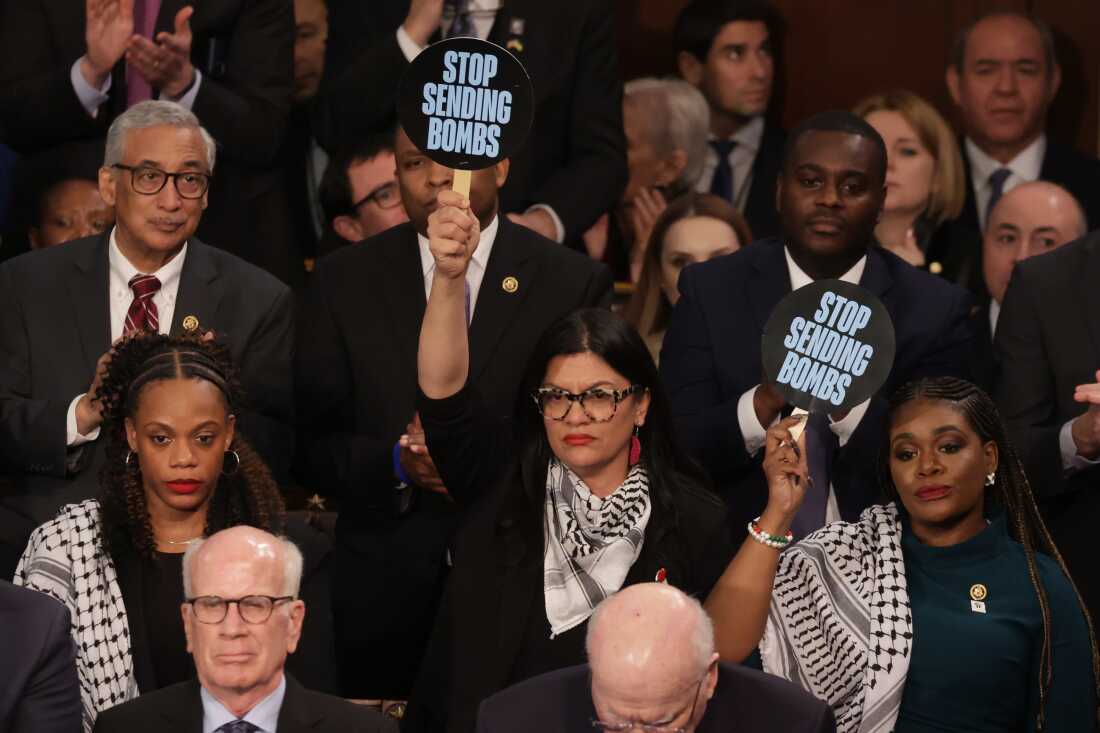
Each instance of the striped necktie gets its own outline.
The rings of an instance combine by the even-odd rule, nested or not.
[[[154,275],[134,275],[129,282],[129,286],[134,294],[134,298],[128,310],[124,326],[123,335],[128,335],[136,331],[145,331],[156,334],[159,330],[159,320],[157,308],[153,298],[162,285]]]
[[[452,0],[449,4],[453,9],[454,15],[453,20],[445,36],[446,38],[459,37],[471,37],[475,36],[475,31],[472,20],[469,5],[469,0]]]
[[[216,729],[215,733],[253,733],[262,730],[250,722],[240,719],[225,724]]]

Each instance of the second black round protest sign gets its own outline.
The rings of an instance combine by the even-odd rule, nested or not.
[[[531,126],[534,104],[531,82],[521,63],[504,48],[475,38],[459,37],[435,43],[420,53],[407,68],[401,82],[398,104],[399,121],[412,142],[435,162],[458,170],[476,170],[486,168],[514,154],[522,145]]]
[[[765,327],[761,344],[765,377],[779,389],[789,403],[811,412],[831,413],[850,409],[874,395],[884,384],[892,368],[896,346],[893,322],[881,301],[872,293],[858,286],[839,280],[818,280],[790,293],[774,309]]]

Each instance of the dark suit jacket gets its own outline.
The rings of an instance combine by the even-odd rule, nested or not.
[[[514,667],[526,652],[525,639],[531,627],[545,624],[542,500],[532,505],[524,491],[519,472],[519,448],[512,439],[510,425],[488,420],[474,387],[442,400],[420,400],[428,444],[441,474],[456,502],[466,510],[453,549],[454,565],[403,727],[404,733],[445,731],[456,733],[474,731],[479,702],[519,680]],[[654,580],[663,568],[667,582],[703,601],[735,554],[717,497],[701,487],[689,486],[670,496],[667,507],[654,502],[640,554],[625,577],[623,587]],[[583,633],[583,625],[565,633]]]
[[[416,356],[425,304],[423,275],[416,234],[411,222],[393,228],[363,243],[334,252],[318,263],[301,320],[295,363],[301,436],[302,482],[324,493],[339,493],[343,505],[337,527],[338,576],[336,608],[338,628],[346,614],[347,632],[338,632],[339,647],[350,655],[344,676],[348,694],[403,698],[409,692],[438,601],[445,552],[456,518],[451,502],[433,493],[396,492],[392,449],[416,410]],[[491,413],[511,415],[521,374],[537,340],[549,324],[577,308],[610,304],[612,281],[607,268],[502,218],[479,293],[470,330],[471,380],[484,390]],[[394,497],[415,499],[416,506],[400,517],[394,511]],[[508,275],[518,279],[519,291],[507,294],[500,285]],[[363,562],[373,567],[370,583],[362,583]],[[364,649],[353,645],[347,633],[363,639]]]
[[[175,14],[186,5],[194,6],[191,62],[204,75],[192,110],[218,142],[218,162],[207,208],[198,235],[268,270],[285,281],[301,270],[301,258],[292,252],[285,190],[273,162],[281,144],[293,89],[293,52],[294,24],[292,4],[286,0],[162,0],[154,32],[172,31]],[[65,142],[84,140],[102,155],[103,140],[110,123],[126,108],[125,61],[120,61],[113,70],[109,98],[94,119],[85,112],[70,82],[70,67],[86,50],[84,4],[51,0],[30,0],[0,4],[0,117],[6,121],[7,143],[21,153],[32,153]]]
[[[965,152],[964,140],[959,139],[966,178],[966,199],[963,210],[958,218],[944,224],[937,233],[927,253],[927,261],[940,261],[944,265],[943,276],[968,288],[978,297],[988,296],[982,269],[982,227],[979,221],[970,162]],[[1048,138],[1046,151],[1040,172],[1040,179],[1055,183],[1065,188],[1074,196],[1084,209],[1090,230],[1100,227],[1100,162],[1094,157],[1084,155],[1069,147]]]
[[[743,213],[749,225],[754,239],[761,239],[781,235],[781,229],[776,206],[776,188],[778,176],[782,168],[786,136],[785,130],[766,120],[760,146],[753,163],[751,185]]]
[[[511,51],[528,70],[535,92],[535,118],[525,147],[513,156],[508,181],[500,192],[503,212],[523,211],[532,204],[549,204],[563,221],[566,241],[578,241],[581,234],[618,202],[627,179],[621,107],[622,93],[610,5],[606,0],[572,0],[566,13],[560,6],[540,0],[510,0],[501,6],[488,40],[503,46],[514,40]],[[379,0],[367,3],[351,0],[329,0],[330,28],[326,75],[332,80],[317,98],[316,133],[323,146],[330,150],[368,130],[385,128],[393,119],[399,80],[407,64],[394,35],[407,14],[409,0]]]
[[[1095,561],[1095,527],[1100,515],[1100,467],[1093,467],[1068,476],[1063,471],[1058,435],[1063,425],[1086,411],[1087,405],[1072,400],[1076,385],[1096,382],[1095,373],[1100,367],[1100,234],[1095,234],[1018,264],[1009,283],[994,340],[1000,369],[995,394],[1016,449],[1024,463],[1033,490],[1044,509],[1054,537],[1091,612],[1100,612],[1100,574]]]
[[[199,682],[189,681],[140,696],[130,701],[103,711],[98,715],[94,730],[98,733],[146,733],[151,730],[160,733],[202,733],[203,712]],[[293,677],[287,675],[284,701],[279,713],[277,724],[280,733],[347,733],[353,731],[367,733],[396,733],[398,727],[394,721],[367,707],[351,703],[339,698],[304,689]]]
[[[80,690],[74,658],[75,647],[70,634],[70,616],[66,607],[45,594],[11,585],[5,580],[0,580],[0,646],[4,651],[0,658],[0,729],[9,733],[74,733],[81,728],[81,711]]]
[[[719,666],[718,682],[703,719],[696,729],[697,733],[723,733],[734,730],[773,730],[788,733],[830,733],[836,730],[832,711],[829,706],[790,682],[752,669],[723,662]],[[545,674],[510,687],[482,702],[478,717],[478,733],[510,733],[521,730],[530,733],[574,733],[591,729],[591,722],[596,716],[591,696],[589,666],[581,665]]]
[[[728,501],[735,536],[743,536],[747,522],[762,512],[767,500],[766,481],[760,467],[764,451],[749,457],[737,417],[737,403],[742,394],[762,381],[761,334],[771,311],[791,289],[783,245],[777,238],[757,242],[733,254],[684,269],[678,284],[682,296],[674,311],[659,362],[685,442],[698,456]],[[841,514],[848,522],[857,519],[860,511],[880,498],[874,469],[885,432],[886,397],[903,384],[918,377],[941,375],[968,376],[971,297],[962,289],[915,268],[885,250],[871,246],[860,285],[880,298],[893,320],[897,344],[895,362],[887,380],[846,445],[837,452],[831,476]]]
[[[23,547],[32,528],[51,518],[61,505],[93,497],[98,489],[98,471],[103,455],[96,441],[71,450],[66,447],[66,412],[73,398],[89,389],[97,360],[110,349],[108,233],[25,254],[0,266],[0,470],[13,476],[16,493],[0,497],[0,543]],[[229,254],[192,238],[187,248],[170,332],[181,333],[183,319],[190,314],[222,337],[231,351],[249,402],[238,416],[238,428],[270,464],[277,478],[287,474],[292,441],[291,352],[293,336],[292,296],[287,287],[266,273]],[[22,521],[25,534],[10,526]]]

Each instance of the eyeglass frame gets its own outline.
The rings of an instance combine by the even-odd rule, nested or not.
[[[134,192],[141,195],[154,196],[160,193],[171,178],[177,194],[182,198],[189,200],[199,200],[208,193],[212,178],[211,174],[200,171],[183,171],[171,173],[151,165],[144,165],[132,166],[116,162],[109,167],[127,171],[131,174],[131,187]],[[135,183],[134,172],[144,169],[153,170],[163,175],[164,179],[156,191],[148,192],[138,190]],[[180,191],[178,184],[178,178],[185,175],[194,175],[202,177],[205,182],[203,189],[197,196],[186,195]]]
[[[227,617],[230,604],[236,604],[238,608],[238,614],[243,622],[252,625],[260,625],[266,623],[271,617],[276,607],[281,603],[296,600],[295,596],[290,595],[277,597],[259,594],[250,594],[239,598],[229,599],[214,595],[208,595],[185,598],[184,602],[189,605],[198,622],[208,625],[217,625],[223,623]],[[240,610],[240,602],[252,598],[263,598],[271,602],[271,606],[267,616],[261,621],[248,621]],[[224,610],[222,617],[217,621],[203,621],[195,609],[195,602],[205,598],[215,598],[222,602]]]
[[[399,185],[398,181],[394,180],[385,183],[379,186],[358,201],[352,204],[349,210],[351,212],[357,211],[362,205],[373,201],[381,210],[389,210],[394,208],[402,202]],[[390,206],[383,206],[377,197],[384,190],[390,187],[397,189],[396,194],[396,203]]]
[[[687,729],[683,727],[672,728],[633,721],[634,722],[611,723],[593,718],[589,720],[592,728],[617,733],[625,733],[636,728],[641,728],[644,733],[687,733]],[[702,684],[706,679],[710,669],[710,665],[701,677],[696,686],[693,702],[689,712],[688,723],[694,718],[700,696]],[[591,671],[589,675],[591,680]]]
[[[594,387],[579,394],[572,393],[566,390],[554,387],[541,387],[535,390],[531,394],[539,414],[546,418],[557,421],[565,421],[572,409],[573,405],[579,403],[582,412],[591,422],[602,423],[611,421],[617,413],[617,407],[623,400],[630,396],[648,391],[647,387],[637,384],[632,384],[622,390],[609,389],[604,387]],[[603,419],[596,418],[587,410],[584,404],[584,398],[595,392],[609,392],[614,399],[611,416]],[[555,393],[569,400],[570,405],[561,417],[552,417],[543,413],[539,398],[546,393]]]

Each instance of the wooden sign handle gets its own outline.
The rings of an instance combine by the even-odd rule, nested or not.
[[[453,182],[452,189],[460,194],[467,199],[469,199],[472,172],[471,170],[455,169],[453,173]]]

